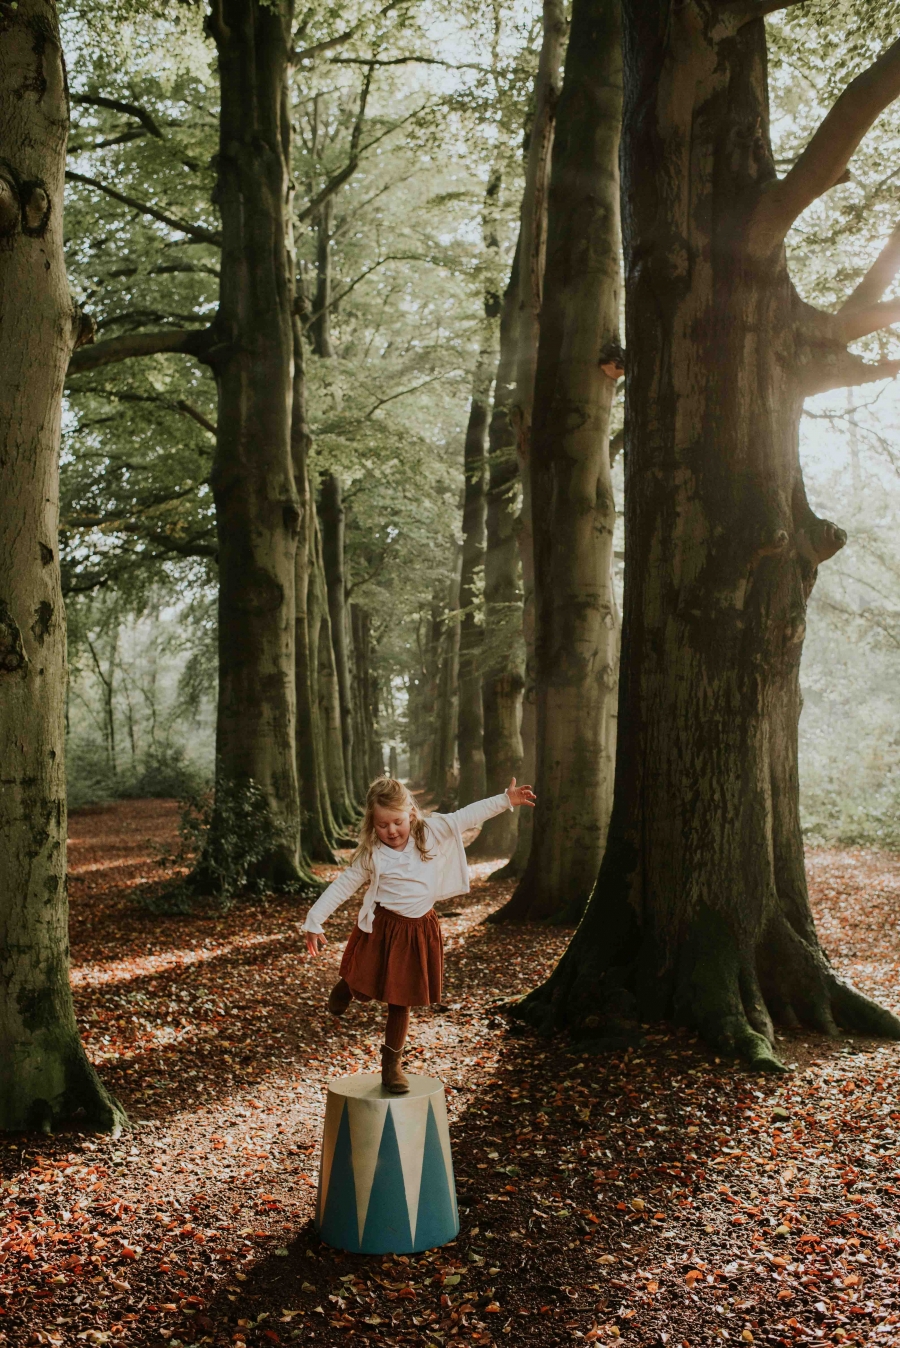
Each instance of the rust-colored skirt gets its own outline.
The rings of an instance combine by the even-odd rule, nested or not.
[[[419,918],[408,918],[377,905],[375,910],[372,933],[366,933],[357,924],[352,931],[341,961],[340,974],[359,1001],[376,1000],[398,1006],[420,1006],[441,1002],[443,967],[443,944],[440,923],[434,910]]]

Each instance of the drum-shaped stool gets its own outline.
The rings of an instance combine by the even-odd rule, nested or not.
[[[328,1083],[315,1225],[324,1242],[346,1251],[369,1254],[413,1253],[443,1245],[458,1235],[459,1225],[444,1089],[439,1079],[409,1075],[410,1091],[406,1096],[391,1095],[382,1087],[380,1074],[357,1073]]]

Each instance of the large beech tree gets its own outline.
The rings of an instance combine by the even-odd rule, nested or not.
[[[612,786],[611,728],[614,718],[618,654],[618,627],[611,569],[615,508],[610,477],[609,418],[615,382],[605,371],[603,355],[618,339],[620,251],[618,150],[621,121],[621,50],[618,0],[575,0],[557,117],[550,178],[546,257],[530,442],[530,474],[535,593],[536,792],[538,798],[529,860],[517,890],[501,917],[549,918],[567,910],[579,912],[590,894],[602,853]]]
[[[834,1033],[836,1026],[900,1037],[900,1022],[841,980],[818,943],[808,901],[798,803],[797,733],[800,708],[799,667],[809,595],[819,567],[844,544],[842,529],[814,514],[806,498],[798,453],[798,423],[806,395],[895,375],[897,363],[865,364],[846,344],[898,318],[900,303],[880,299],[900,265],[896,237],[837,313],[823,312],[800,300],[788,272],[784,237],[805,208],[840,180],[868,127],[900,91],[900,41],[848,86],[785,177],[778,179],[769,139],[764,16],[785,3],[625,0],[624,206],[628,364],[626,400],[626,581],[615,797],[607,847],[588,911],[553,977],[522,1004],[522,1014],[544,1026],[565,1024],[593,1034],[664,1016],[695,1026],[717,1047],[775,1069],[772,1022]]]
[[[66,636],[58,553],[59,448],[63,381],[71,351],[90,331],[71,301],[64,267],[62,215],[65,156],[69,110],[56,7],[50,0],[23,0],[0,6],[0,516],[0,976],[0,1129],[49,1128],[81,1109],[91,1126],[117,1129],[125,1119],[120,1107],[105,1091],[85,1055],[78,1033],[69,983],[66,876],[65,730]]]

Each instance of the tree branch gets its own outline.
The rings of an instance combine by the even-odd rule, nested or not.
[[[147,333],[129,333],[83,347],[73,353],[68,366],[68,376],[89,371],[133,357],[172,352],[191,355],[204,362],[214,343],[212,328],[201,328],[192,330],[175,330]]]
[[[772,13],[796,6],[805,0],[729,0],[720,6],[720,15],[733,19],[738,27],[755,19],[763,18]]]
[[[78,182],[96,189],[125,205],[197,240],[219,248],[222,244],[221,234],[177,219],[153,206],[126,195],[93,178],[68,170],[65,174],[66,180]]]
[[[294,49],[291,54],[291,59],[293,63],[310,59],[324,52],[344,44],[352,39],[370,20],[366,17],[360,20],[348,30],[338,36],[315,43],[301,50]],[[372,16],[373,19],[382,18],[398,6],[403,0],[390,0],[376,15]],[[299,30],[295,37],[295,44],[300,35]]]
[[[873,333],[900,321],[900,299],[894,299],[851,310],[841,310],[834,320],[840,340],[850,342]]]
[[[97,107],[119,112],[136,118],[150,135],[159,139],[164,139],[163,133],[150,113],[145,109],[136,104],[108,97],[88,95],[77,95],[72,97],[72,102],[79,105]]]
[[[363,417],[363,419],[370,419],[376,411],[388,403],[417,391],[448,376],[449,372],[443,372],[426,379],[415,385],[392,394],[378,400]]]
[[[192,419],[199,425],[213,436],[217,436],[217,427],[197,409],[185,400],[179,399],[175,405],[180,411]]]
[[[396,58],[373,58],[335,57],[331,58],[331,63],[338,64],[344,64],[371,65],[379,67],[386,67],[412,63],[434,65],[456,70],[472,70],[486,74],[492,74],[490,68],[476,63],[457,63],[437,58],[420,55],[410,55]]]
[[[800,375],[800,388],[805,397],[839,388],[854,387],[890,378],[895,378],[900,371],[900,360],[869,363],[845,350],[836,348],[811,363]]]
[[[83,390],[78,390],[119,401],[154,405],[171,412],[176,412],[187,416],[192,419],[205,430],[216,437],[216,426],[195,407],[183,399],[172,401],[157,394],[152,395],[136,393],[130,390],[91,386]],[[115,461],[135,471],[137,467],[120,459]],[[81,427],[91,423],[81,423]]]
[[[885,291],[900,270],[900,222],[898,222],[875,261],[843,304],[838,312],[842,314],[865,308],[880,300]]]
[[[336,192],[351,177],[358,167],[360,156],[360,141],[366,106],[370,89],[374,63],[368,62],[368,68],[363,82],[357,114],[351,136],[348,161],[342,169],[327,180],[320,192],[297,214],[296,220],[299,225],[315,214],[323,203]]]
[[[794,166],[783,179],[764,189],[750,219],[750,237],[755,250],[763,255],[779,245],[798,216],[818,197],[830,188],[844,171],[862,139],[878,116],[900,93],[900,42],[899,38],[870,66],[849,84],[820,124]]]
[[[311,314],[305,315],[303,321],[304,330],[308,330],[311,325],[323,314],[332,309],[360,283],[380,267],[392,261],[411,261],[428,262],[428,259],[413,255],[389,255],[378,260],[351,281],[339,292],[333,295],[327,304]]]

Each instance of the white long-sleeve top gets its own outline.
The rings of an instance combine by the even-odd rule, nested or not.
[[[323,921],[363,886],[367,886],[356,924],[364,931],[371,932],[376,904],[410,918],[424,916],[438,900],[469,892],[468,868],[462,834],[513,806],[505,792],[471,804],[451,814],[431,814],[426,820],[429,860],[423,860],[411,834],[403,849],[392,849],[378,842],[373,849],[371,874],[358,860],[352,864],[326,889],[309,910],[302,929],[321,934]]]

